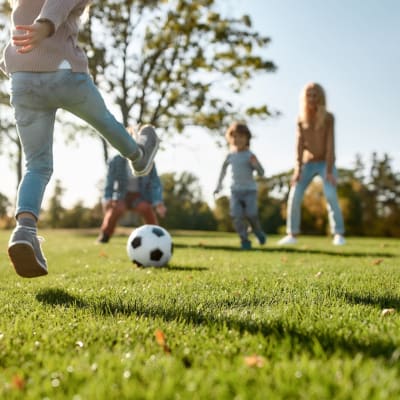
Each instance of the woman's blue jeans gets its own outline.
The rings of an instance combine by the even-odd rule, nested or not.
[[[302,167],[300,180],[290,189],[288,201],[287,222],[287,233],[295,235],[300,233],[301,211],[301,206],[305,190],[316,175],[319,175],[323,180],[323,187],[327,202],[328,215],[331,232],[333,234],[344,234],[344,225],[342,213],[338,201],[336,187],[326,180],[326,162],[322,161],[320,162],[311,162],[305,163]],[[337,171],[335,167],[333,169],[333,174],[337,179]]]
[[[53,137],[56,112],[60,108],[68,111],[87,122],[94,128],[115,148],[124,156],[129,157],[137,153],[138,147],[135,141],[125,129],[123,125],[117,121],[107,108],[101,95],[88,74],[84,73],[75,73],[68,69],[54,72],[16,72],[11,75],[11,103],[14,109],[17,128],[25,158],[25,172],[19,186],[17,198],[16,215],[22,212],[28,212],[38,218],[45,189],[53,171]]]

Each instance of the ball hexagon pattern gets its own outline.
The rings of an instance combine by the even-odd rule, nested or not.
[[[156,225],[151,225],[147,224],[134,229],[130,235],[127,242],[127,253],[130,260],[139,267],[161,267],[166,265],[169,261],[173,252],[173,244],[171,236],[168,231],[161,227]]]

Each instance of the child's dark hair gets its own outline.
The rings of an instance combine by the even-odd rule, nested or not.
[[[225,137],[228,143],[231,144],[231,140],[233,133],[237,133],[246,136],[247,140],[247,145],[250,146],[250,142],[252,135],[248,127],[245,123],[236,121],[231,124],[228,128],[225,134]]]

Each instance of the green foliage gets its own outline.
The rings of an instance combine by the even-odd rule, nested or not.
[[[68,209],[64,208],[62,204],[62,196],[65,191],[61,184],[61,180],[57,180],[55,184],[53,196],[49,200],[49,205],[47,209],[43,211],[39,222],[41,227],[62,228],[91,228],[100,226],[103,218],[103,214],[102,205],[100,200],[92,209],[84,206],[82,201],[80,199],[72,208]]]
[[[17,188],[22,176],[22,149],[15,126],[13,115],[10,103],[8,81],[8,77],[0,71],[0,156],[7,157],[12,168],[15,173],[15,188]],[[9,39],[9,26],[10,6],[8,0],[0,0],[0,48],[4,49]]]
[[[214,216],[217,222],[217,230],[223,232],[233,232],[234,230],[232,219],[230,215],[230,208],[229,199],[227,196],[223,196],[216,199],[215,201]]]
[[[266,233],[270,234],[273,233],[278,233],[281,227],[285,224],[285,220],[282,216],[281,210],[282,206],[282,201],[276,198],[270,194],[270,187],[268,181],[265,179],[259,179],[258,188],[258,209],[261,225]]]
[[[7,197],[1,193],[0,194],[0,217],[7,215],[11,206],[11,204]]]
[[[61,187],[61,182],[58,178],[55,183],[54,193],[49,202],[49,206],[47,212],[47,219],[50,227],[53,228],[59,227],[64,213],[64,209],[61,203],[62,196],[65,190]]]
[[[203,200],[201,191],[197,177],[190,173],[184,172],[179,175],[174,173],[164,174],[160,176],[163,186],[163,190],[164,202],[168,211],[166,216],[161,223],[169,229],[185,229],[214,230],[216,227],[216,222],[213,214],[207,203]]]
[[[185,127],[195,125],[210,129],[213,134],[221,134],[232,119],[241,117],[258,118],[268,116],[269,110],[265,104],[250,104],[243,109],[234,104],[235,93],[243,93],[253,76],[275,71],[275,64],[258,54],[268,46],[270,39],[261,35],[253,29],[250,18],[246,16],[235,19],[226,17],[217,11],[217,1],[211,0],[198,1],[178,0],[143,2],[145,1],[114,1],[100,0],[92,7],[88,30],[83,38],[90,56],[90,68],[96,81],[119,107],[124,124],[151,123],[158,127],[159,131],[167,136],[182,132]]]
[[[366,400],[397,399],[400,395],[400,369],[399,365],[400,321],[398,313],[382,315],[384,309],[400,309],[398,267],[400,254],[397,240],[351,239],[343,249],[332,248],[327,238],[303,238],[300,245],[292,249],[275,247],[276,237],[270,237],[267,247],[248,252],[238,251],[236,234],[174,232],[175,251],[169,268],[140,270],[131,265],[125,254],[126,232],[120,231],[107,246],[94,245],[95,234],[82,231],[70,232],[52,230],[39,232],[47,238],[44,246],[49,263],[49,276],[25,281],[14,274],[4,252],[0,254],[0,357],[1,368],[0,395],[2,399],[169,399],[351,399]],[[6,243],[10,232],[0,231],[0,241]]]

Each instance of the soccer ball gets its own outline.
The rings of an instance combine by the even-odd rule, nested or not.
[[[167,264],[172,255],[173,249],[172,239],[169,233],[163,228],[159,226],[147,224],[134,229],[130,235],[127,242],[127,253],[130,260],[139,267],[148,267],[152,266],[157,267],[161,267]]]

